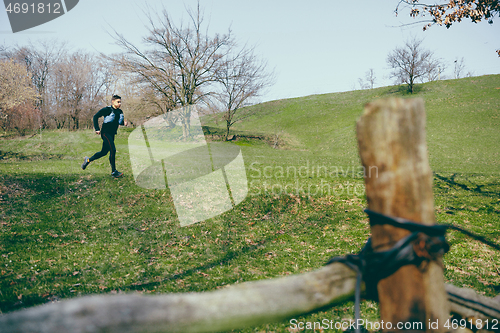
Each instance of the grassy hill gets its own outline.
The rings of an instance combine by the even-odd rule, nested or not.
[[[358,163],[357,149],[354,124],[362,112],[365,104],[377,99],[390,97],[421,98],[425,100],[427,115],[427,131],[431,168],[436,171],[465,172],[500,172],[500,75],[483,76],[456,80],[438,81],[417,85],[417,92],[411,95],[400,87],[384,87],[376,89],[317,95],[269,102],[250,107],[240,112],[254,114],[243,122],[235,124],[232,132],[240,135],[260,133],[269,137],[279,134],[284,145],[290,149],[303,150],[332,159],[337,163],[348,165],[354,161]],[[207,119],[206,126],[217,127]]]
[[[99,159],[82,172],[80,165],[85,155],[89,156],[100,149],[101,141],[91,130],[78,132],[46,131],[37,136],[0,140],[0,312],[7,313],[22,308],[87,294],[129,292],[154,293],[205,291],[245,281],[270,278],[314,270],[321,266],[331,257],[359,251],[369,235],[369,226],[363,209],[366,205],[363,179],[360,175],[354,126],[366,103],[375,99],[394,96],[423,98],[426,102],[429,153],[434,176],[434,190],[437,222],[456,224],[497,242],[500,237],[500,75],[424,83],[412,97],[395,87],[311,96],[265,103],[245,109],[251,116],[234,127],[244,157],[249,188],[248,197],[234,208],[221,215],[187,227],[180,227],[170,189],[142,189],[133,180],[127,139],[132,129],[120,129],[117,138],[117,168],[126,173],[122,179],[111,179],[108,158]],[[444,257],[445,281],[461,286],[468,286],[490,296],[500,293],[500,254],[455,232],[450,232],[448,238],[453,249]],[[348,302],[341,306],[296,319],[303,321],[339,320],[353,317],[352,303]],[[378,315],[377,303],[363,302],[362,317],[374,322]],[[282,322],[244,331],[265,331],[288,332],[289,322]],[[204,129],[213,133],[221,130],[208,118],[204,118]],[[273,149],[276,133],[279,139],[278,149]]]

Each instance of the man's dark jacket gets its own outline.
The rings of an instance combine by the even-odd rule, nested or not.
[[[100,130],[102,132],[110,134],[115,135],[119,126],[120,125],[124,125],[124,118],[123,111],[118,108],[116,109],[111,106],[107,106],[98,111],[94,116],[93,120],[95,131],[99,131],[99,127],[98,119],[101,117],[104,117],[104,121],[102,127]]]

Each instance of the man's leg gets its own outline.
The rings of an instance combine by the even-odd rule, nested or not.
[[[116,149],[114,141],[114,135],[106,134],[105,135],[106,140],[108,140],[110,148],[110,154],[109,159],[112,171],[111,175],[115,178],[119,178],[119,177],[123,176],[123,173],[116,170],[115,162],[116,150]]]
[[[109,134],[105,134],[105,136],[109,143],[110,150],[109,161],[111,166],[112,172],[112,173],[116,171],[115,163],[116,149],[114,141],[114,137],[116,136]]]
[[[101,137],[103,141],[102,147],[100,152],[95,153],[92,157],[89,158],[89,163],[102,157],[106,155],[110,150],[110,148],[111,148],[109,139],[106,138],[105,133],[101,133]],[[114,148],[114,143],[113,146]]]

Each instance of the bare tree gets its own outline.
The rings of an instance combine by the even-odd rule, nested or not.
[[[109,78],[110,74],[98,59],[94,56],[90,54],[81,52],[75,52],[59,63],[55,68],[53,94],[55,98],[54,102],[57,107],[55,108],[56,118],[67,118],[64,120],[58,119],[59,124],[67,124],[69,129],[77,129],[81,128],[81,120],[85,121],[89,127],[91,124],[90,120],[93,115],[102,104],[105,99],[105,93],[106,87],[109,83]]]
[[[364,78],[358,78],[358,83],[360,87],[361,90],[366,89],[369,87],[365,82],[363,79]]]
[[[37,128],[38,128],[41,114],[40,115],[40,110],[35,107],[34,101],[28,100],[16,106],[9,110],[9,117],[6,128],[13,129],[20,135],[26,135],[28,131],[32,131],[36,132]]]
[[[464,63],[465,61],[463,57],[460,59],[456,58],[454,62],[454,78],[457,79],[461,78],[462,76],[463,71],[465,70],[465,65]]]
[[[47,101],[50,99],[47,89],[53,67],[66,55],[66,44],[53,41],[39,41],[36,43],[30,43],[24,46],[17,46],[12,49],[4,48],[0,55],[4,58],[10,59],[25,66],[31,78],[32,83],[37,92],[38,97],[36,101],[36,108],[40,110],[42,114],[41,119],[41,126],[45,128],[47,125],[49,115],[48,114],[50,106]]]
[[[428,81],[434,81],[443,79],[442,75],[446,67],[446,65],[439,59],[433,58],[435,57],[430,57],[425,63],[424,67],[426,72],[427,77],[425,81],[425,76],[423,76],[420,80],[421,82]]]
[[[248,115],[241,117],[237,116],[238,111],[247,103],[254,98],[259,96],[265,88],[273,84],[274,80],[274,74],[267,71],[265,62],[257,58],[252,49],[244,49],[234,57],[227,57],[217,73],[217,81],[221,84],[222,88],[220,92],[215,95],[218,102],[222,105],[223,117],[226,124],[226,129],[225,140],[227,140],[231,126],[247,117]]]
[[[361,90],[366,89],[373,89],[376,78],[374,72],[373,68],[371,68],[365,73],[365,77],[363,78],[358,78],[358,83],[360,87]]]
[[[165,8],[160,16],[148,15],[149,23],[149,34],[144,40],[150,48],[143,51],[131,43],[122,35],[116,33],[115,40],[126,52],[124,57],[116,60],[123,69],[135,74],[140,81],[148,84],[163,95],[165,101],[170,101],[173,105],[188,106],[203,101],[205,97],[213,92],[211,87],[215,81],[217,72],[222,65],[224,57],[232,51],[234,43],[229,30],[227,34],[209,36],[208,25],[205,27],[203,14],[198,3],[196,10],[188,10],[189,20],[187,25],[181,22],[180,26],[175,25]],[[186,139],[190,134],[190,116],[191,108],[185,107],[182,115],[183,135]]]
[[[175,106],[170,98],[167,98],[149,85],[141,84],[143,85],[132,84],[133,89],[128,88],[120,89],[121,95],[126,101],[127,107],[127,119],[133,124],[140,124],[153,117],[156,117],[168,113],[175,108]],[[175,120],[170,117],[164,117],[164,118],[172,129],[175,125]]]
[[[407,41],[403,47],[398,47],[388,54],[387,58],[387,62],[392,70],[391,73],[391,77],[395,78],[397,84],[407,84],[409,92],[413,94],[415,85],[418,81],[423,82],[437,79],[445,67],[440,60],[435,58],[433,52],[422,48],[422,40],[414,38]]]
[[[17,108],[26,103],[33,105],[37,97],[36,90],[32,87],[28,72],[27,72],[25,67],[11,60],[0,60],[0,122],[3,129],[7,129],[8,126],[15,127],[13,117],[15,112],[20,110],[24,112],[35,109],[33,107],[29,108]]]
[[[365,79],[369,85],[370,89],[373,89],[376,79],[373,68],[370,68],[365,74]]]
[[[127,101],[127,118],[133,123],[139,124],[152,117],[155,117],[172,111],[177,105],[171,92],[164,86],[160,85],[153,80],[148,80],[145,76],[140,74],[130,61],[124,60],[123,56],[107,57],[112,62],[111,67],[113,67],[114,79],[112,86],[112,92],[119,92],[121,96]],[[165,119],[172,128],[176,124],[169,118]]]

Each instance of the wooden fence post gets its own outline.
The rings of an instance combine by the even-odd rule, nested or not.
[[[357,122],[357,135],[361,160],[366,174],[365,180],[368,208],[373,211],[388,215],[412,220],[418,223],[430,225],[435,223],[432,187],[432,173],[429,165],[425,137],[425,115],[424,104],[421,99],[397,99],[393,98],[366,104],[364,113]],[[379,298],[381,319],[387,324],[384,331],[401,331],[396,328],[397,323],[422,323],[422,329],[428,332],[445,332],[443,325],[448,318],[449,313],[441,262],[432,261],[423,268],[412,265],[403,266],[394,274],[380,281],[377,286]],[[375,252],[389,249],[399,240],[408,235],[409,231],[388,225],[375,225],[371,227],[372,243]],[[419,324],[408,325],[401,330],[409,331],[417,329]],[[388,329],[389,322],[393,329]]]

